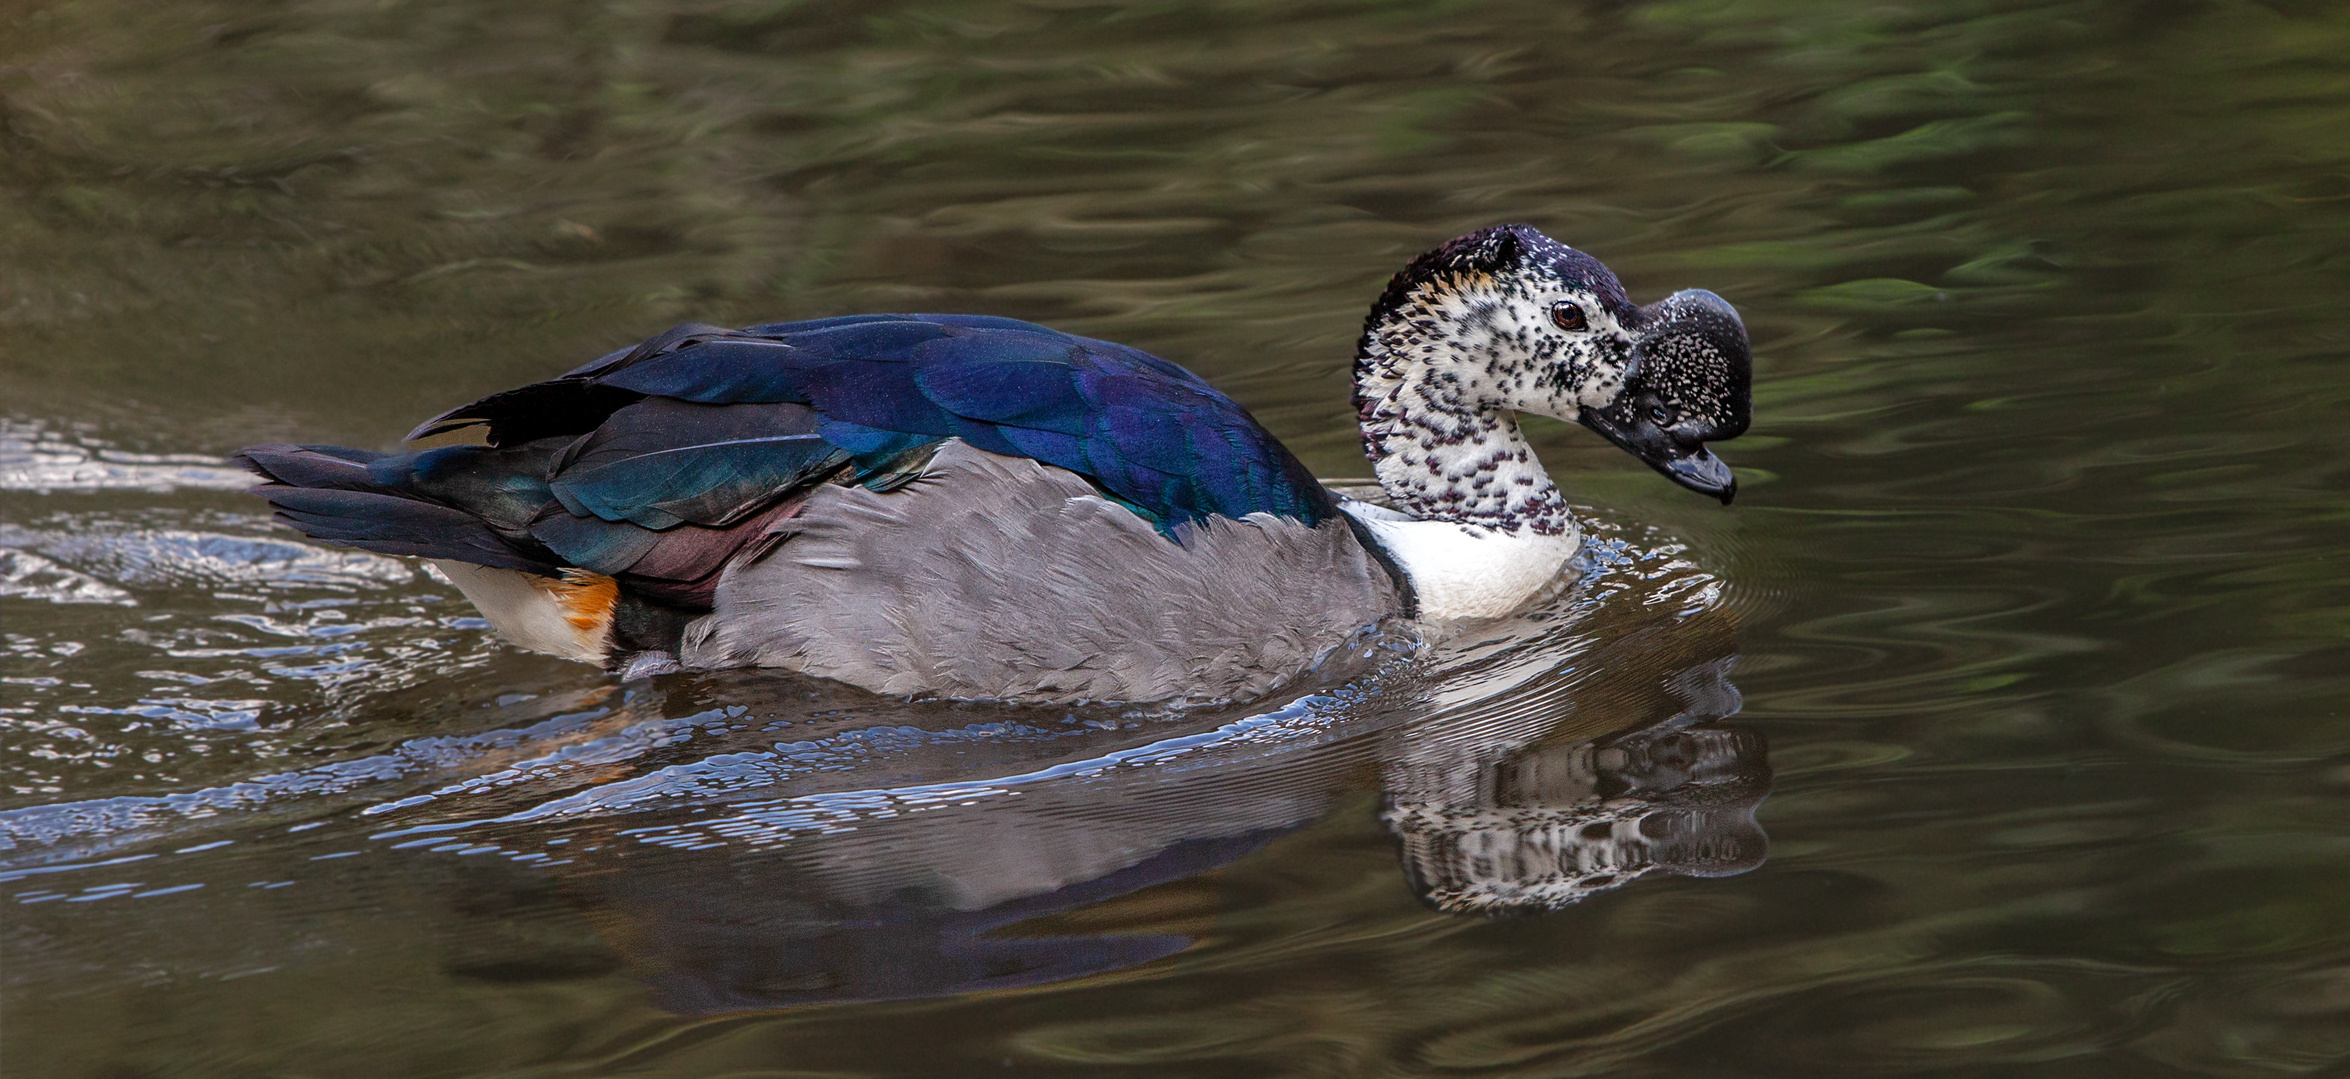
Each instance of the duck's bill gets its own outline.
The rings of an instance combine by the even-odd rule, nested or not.
[[[1731,469],[1715,455],[1701,447],[1693,453],[1659,465],[1652,461],[1659,471],[1683,487],[1718,498],[1721,503],[1728,505],[1733,501],[1736,491],[1736,481]]]
[[[1643,418],[1626,416],[1621,406],[1599,411],[1587,411],[1582,414],[1582,424],[1610,440],[1680,486],[1718,499],[1726,505],[1731,503],[1737,490],[1733,471],[1699,441],[1685,441]]]

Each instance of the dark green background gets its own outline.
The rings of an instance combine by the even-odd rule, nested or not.
[[[1526,220],[1608,261],[1640,300],[1704,286],[1744,313],[1757,353],[1753,432],[1720,450],[1742,479],[1729,511],[1665,483],[1598,440],[1556,424],[1538,430],[1543,457],[1592,519],[1654,529],[1722,585],[1717,621],[1734,624],[1740,723],[1768,735],[1775,770],[1769,863],[1750,875],[1648,880],[1541,919],[1464,921],[1416,906],[1375,819],[1374,778],[1315,825],[1107,923],[1172,918],[1221,927],[1177,960],[1097,981],[923,1004],[840,1006],[689,1023],[651,1006],[609,959],[610,927],[454,902],[440,862],[371,849],[373,866],[251,932],[274,974],[225,981],[171,957],[178,942],[230,933],[250,865],[214,856],[217,888],[150,900],[10,906],[0,1064],[10,1075],[967,1074],[1059,1067],[1074,1075],[2320,1075],[2350,1067],[2350,10],[2336,3],[13,2],[0,9],[0,394],[17,458],[220,453],[262,438],[390,446],[417,418],[684,321],[740,323],[868,310],[978,310],[1046,321],[1170,356],[1249,405],[1320,472],[1360,475],[1345,385],[1353,336],[1385,277],[1451,235]],[[144,579],[108,537],[203,532],[266,535],[239,496],[218,491],[43,493],[17,472],[0,504],[10,545],[126,588],[136,607],[5,599],[7,811],[117,795],[163,795],[509,722],[480,708],[508,692],[584,693],[585,670],[499,652],[421,579],[390,592],[345,589],[375,610],[350,669],[262,687],[172,691],[160,668],[259,685],[208,658],[258,603],[166,572]],[[499,981],[416,942],[506,935],[543,975]],[[116,851],[280,834],[310,803],[193,838],[118,833]],[[134,720],[138,706],[216,718],[250,698],[249,726]],[[302,637],[301,595],[269,593],[280,636]]]

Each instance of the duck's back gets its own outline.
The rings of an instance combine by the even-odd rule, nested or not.
[[[554,379],[489,396],[419,426],[416,436],[485,424],[489,443],[394,456],[330,447],[264,446],[245,451],[281,516],[317,539],[437,560],[504,633],[529,647],[607,664],[641,651],[675,651],[688,666],[785,666],[887,692],[1030,700],[1219,700],[1252,697],[1289,678],[1357,630],[1404,607],[1399,588],[1307,471],[1241,408],[1181,368],[1132,349],[1000,318],[869,315],[732,330],[685,325]]]
[[[588,435],[630,403],[665,401],[717,407],[794,404],[814,411],[814,439],[871,468],[948,437],[998,455],[1030,458],[1081,475],[1163,526],[1213,516],[1236,518],[1260,511],[1316,524],[1336,513],[1330,496],[1298,461],[1237,404],[1186,369],[1136,349],[1005,318],[962,315],[865,315],[727,329],[687,324],[550,380],[483,398],[419,425],[411,439],[482,424],[493,447],[546,437]],[[750,445],[731,455],[749,461],[776,457],[774,449]],[[621,491],[622,497],[678,493],[646,485]],[[727,430],[728,441],[749,438],[755,432]]]

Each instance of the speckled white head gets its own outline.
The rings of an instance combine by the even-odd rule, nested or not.
[[[1415,582],[1456,579],[1462,603],[1486,612],[1523,598],[1497,595],[1516,588],[1526,559],[1549,563],[1536,577],[1552,574],[1573,548],[1574,524],[1562,498],[1517,427],[1516,414],[1531,412],[1589,426],[1683,485],[1729,500],[1729,470],[1702,447],[1705,440],[1733,437],[1747,426],[1751,362],[1744,330],[1730,306],[1708,292],[1684,292],[1645,308],[1634,305],[1607,266],[1524,225],[1500,225],[1461,237],[1417,258],[1393,279],[1369,315],[1356,360],[1356,402],[1365,451],[1384,490],[1410,522],[1455,526],[1407,541],[1392,521],[1373,529],[1401,563],[1405,546],[1422,550]],[[1487,543],[1460,550],[1460,540],[1511,539],[1513,551],[1479,558]]]
[[[1517,430],[1514,413],[1533,412],[1576,422],[1585,409],[1606,408],[1620,393],[1630,365],[1639,310],[1629,303],[1616,277],[1597,261],[1523,226],[1501,226],[1462,237],[1418,258],[1394,278],[1369,317],[1357,356],[1356,402],[1367,455],[1397,506],[1421,519],[1459,520],[1509,531],[1561,532],[1568,527],[1564,504]]]
[[[1525,225],[1500,225],[1461,237],[1417,258],[1393,279],[1367,319],[1356,362],[1356,401],[1366,453],[1397,506],[1422,519],[1454,520],[1507,530],[1555,531],[1566,527],[1563,503],[1516,428],[1515,414],[1530,412],[1588,425],[1684,485],[1719,496],[1729,491],[1728,471],[1702,449],[1704,440],[1733,438],[1746,427],[1752,364],[1743,327],[1730,306],[1708,292],[1686,291],[1644,308],[1631,303],[1621,283],[1604,264]],[[1609,410],[1630,396],[1643,402],[1637,414]]]
[[[1602,262],[1523,225],[1503,225],[1466,235],[1421,256],[1395,277],[1368,318],[1361,351],[1369,366],[1400,377],[1415,369],[1456,383],[1462,405],[1535,412],[1574,421],[1583,407],[1606,407],[1620,390],[1645,313],[1630,303],[1620,282]]]

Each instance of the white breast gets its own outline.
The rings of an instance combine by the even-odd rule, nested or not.
[[[1416,593],[1421,619],[1437,621],[1502,617],[1517,610],[1556,582],[1581,543],[1578,530],[1556,535],[1505,531],[1456,523],[1418,520],[1380,506],[1349,500],[1340,507],[1367,529],[1383,550],[1408,577]]]

